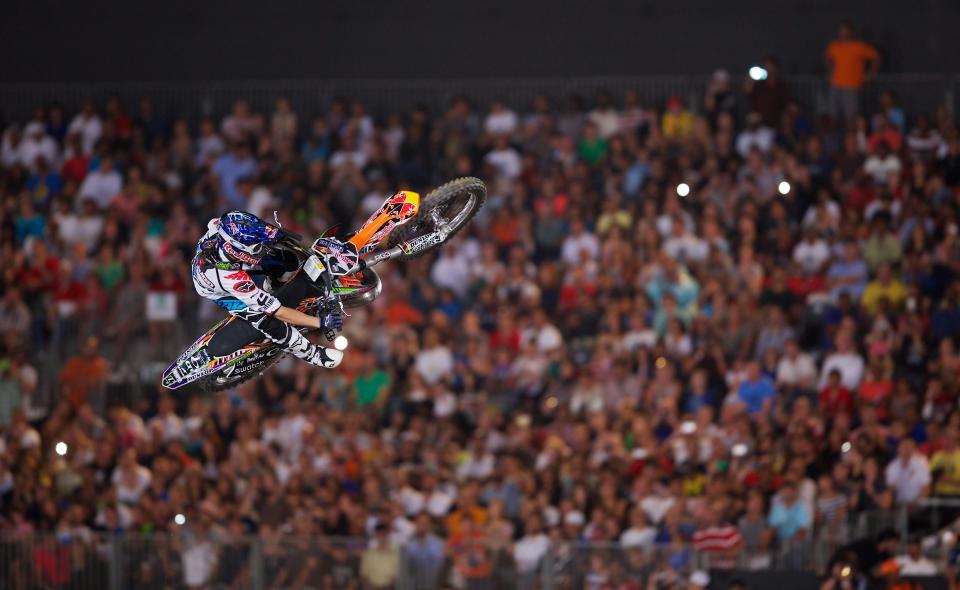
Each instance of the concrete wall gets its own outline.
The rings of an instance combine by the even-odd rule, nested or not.
[[[885,57],[883,69],[889,72],[960,72],[960,3],[956,0],[629,0],[485,0],[478,2],[427,0],[350,0],[206,2],[202,0],[105,0],[94,3],[53,0],[7,0],[0,9],[0,82],[33,82],[381,77],[581,76],[706,73],[721,65],[738,73],[770,51],[780,55],[788,73],[822,73],[822,50],[841,19],[854,20],[863,36],[878,46]]]

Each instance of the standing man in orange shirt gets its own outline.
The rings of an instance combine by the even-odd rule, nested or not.
[[[829,101],[830,113],[838,120],[850,121],[860,112],[860,91],[865,81],[872,79],[876,75],[879,65],[879,55],[875,48],[869,44],[854,38],[852,26],[847,22],[843,22],[840,26],[837,39],[829,43],[825,53],[825,57],[831,74]]]

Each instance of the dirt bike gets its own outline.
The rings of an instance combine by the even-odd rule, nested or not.
[[[369,304],[380,295],[382,285],[379,277],[372,267],[387,260],[406,260],[420,256],[440,246],[465,226],[479,210],[486,198],[486,186],[478,178],[464,177],[444,184],[423,197],[412,191],[401,191],[389,197],[356,232],[341,237],[355,248],[357,262],[339,277],[317,267],[316,244],[305,248],[301,236],[276,225],[280,237],[274,250],[295,254],[298,263],[292,273],[272,294],[284,305],[311,314],[323,314],[335,309],[349,309]],[[231,316],[219,322],[187,348],[162,375],[161,384],[168,389],[180,389],[188,385],[201,391],[212,392],[232,387],[262,373],[283,356],[283,348],[267,339],[247,321]],[[326,340],[333,341],[337,333],[325,330]],[[321,239],[335,234],[336,228],[321,234]]]

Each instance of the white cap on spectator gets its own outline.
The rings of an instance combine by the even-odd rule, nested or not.
[[[560,521],[560,513],[558,508],[554,506],[549,506],[544,509],[543,516],[545,521],[549,527],[552,527],[558,525]]]
[[[577,510],[572,510],[574,511],[567,512],[564,517],[564,524],[568,525],[579,526],[583,526],[585,523],[585,517],[583,513]]]
[[[705,588],[709,585],[710,581],[710,577],[708,573],[702,570],[697,570],[691,573],[689,580],[692,585]]]

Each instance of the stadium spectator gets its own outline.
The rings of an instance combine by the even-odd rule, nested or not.
[[[830,87],[829,103],[831,112],[836,118],[851,121],[860,111],[860,91],[864,83],[875,76],[879,68],[879,55],[875,48],[865,42],[854,38],[853,26],[845,21],[839,25],[837,38],[828,44],[825,55],[830,72]]]
[[[489,134],[467,100],[458,97],[443,111],[383,112],[354,100],[337,101],[315,114],[279,100],[266,112],[240,102],[228,117],[164,120],[148,99],[129,112],[121,102],[85,105],[74,133],[65,129],[74,111],[47,109],[40,145],[57,142],[58,158],[35,157],[32,172],[16,156],[27,138],[11,126],[3,130],[0,183],[6,215],[0,242],[9,262],[1,285],[0,422],[0,526],[3,535],[130,532],[181,537],[181,544],[149,554],[137,579],[152,588],[161,574],[206,585],[244,579],[244,533],[259,538],[270,583],[293,586],[308,579],[343,588],[357,579],[364,555],[387,549],[390,559],[366,558],[368,573],[382,582],[416,561],[427,586],[459,580],[472,587],[502,587],[517,573],[535,576],[548,563],[573,583],[575,570],[608,587],[650,577],[676,554],[677,578],[687,578],[698,537],[736,521],[746,567],[809,563],[792,547],[799,537],[839,545],[889,522],[931,527],[925,492],[953,497],[960,318],[955,207],[960,146],[949,118],[922,120],[905,99],[902,113],[917,129],[903,139],[897,104],[888,101],[846,131],[831,131],[803,101],[783,104],[779,121],[768,121],[757,104],[764,142],[740,156],[737,138],[758,131],[739,122],[735,98],[716,80],[711,114],[688,110],[672,97],[667,114],[650,109],[643,93],[628,93],[622,105],[604,94],[593,104],[569,96],[561,113],[541,96],[530,111],[495,106]],[[207,398],[158,395],[155,374],[221,313],[185,294],[196,236],[228,204],[278,214],[286,227],[310,237],[337,222],[356,228],[395,186],[424,191],[459,173],[484,176],[489,202],[474,222],[435,255],[383,268],[384,293],[372,306],[350,311],[348,361],[336,372],[313,372],[283,360],[257,379]],[[378,536],[383,523],[388,543],[350,542],[317,552],[318,536]],[[577,542],[611,542],[619,555],[578,560]],[[102,126],[88,154],[83,144],[96,119]],[[0,565],[0,587],[15,574]],[[129,140],[116,142],[129,119]],[[47,550],[48,573],[59,563]]]
[[[903,504],[910,504],[928,495],[931,481],[929,469],[927,460],[917,451],[915,441],[910,438],[904,438],[899,443],[896,456],[886,467],[885,476],[886,484],[894,491],[896,502]]]

